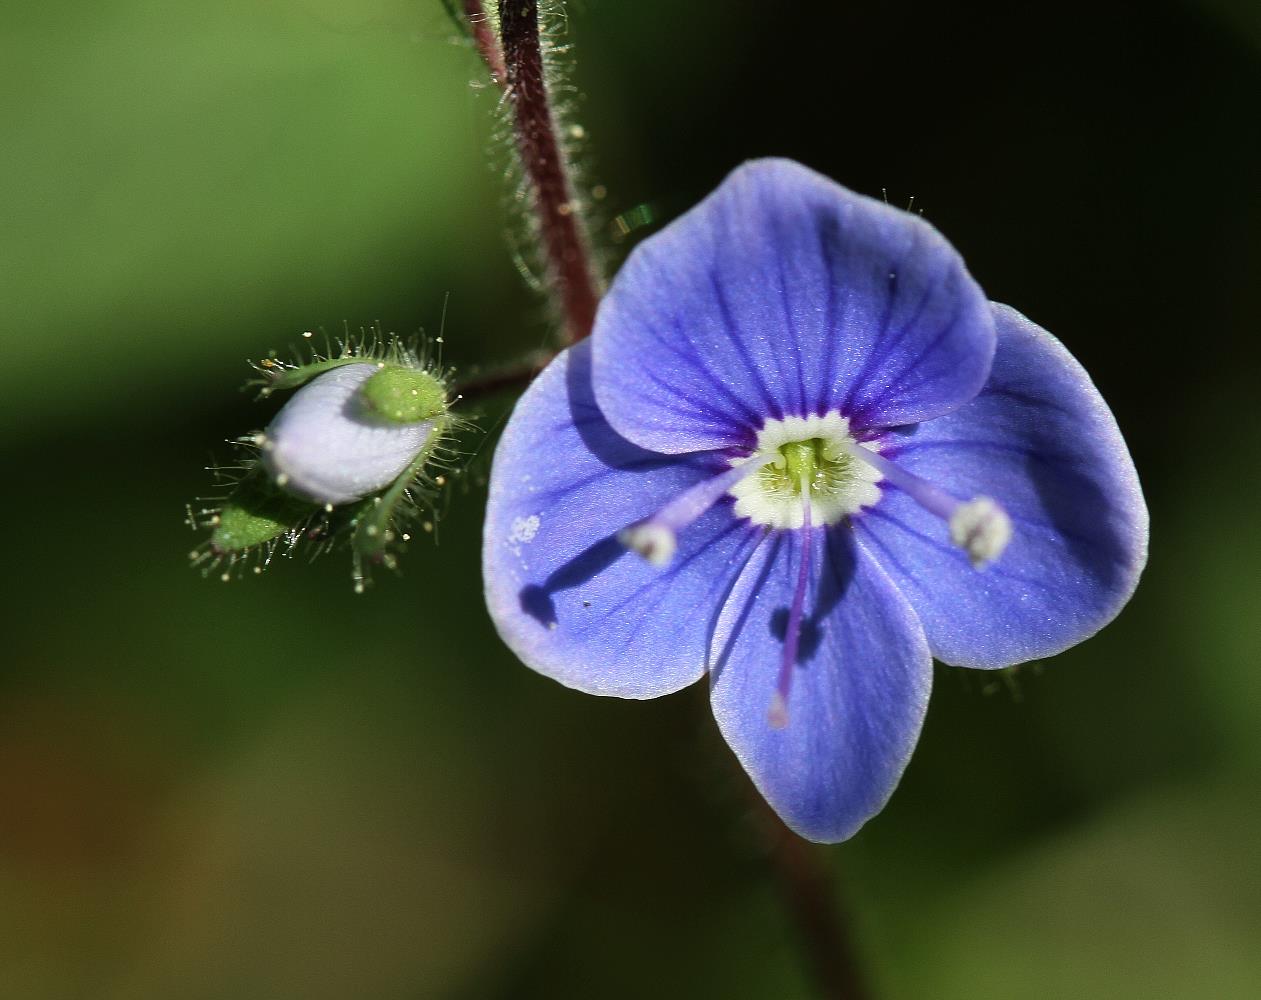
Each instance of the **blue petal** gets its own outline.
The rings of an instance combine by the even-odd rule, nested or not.
[[[708,199],[634,250],[600,307],[594,331],[594,380],[600,405],[613,428],[640,446],[667,453],[749,445],[766,418],[841,410],[858,428],[913,422],[948,412],[970,399],[984,384],[993,352],[994,330],[988,304],[957,253],[936,230],[919,217],[856,194],[789,160],[760,160],[736,169]]]
[[[931,660],[922,629],[911,608],[880,567],[853,542],[852,532],[840,527],[824,531],[774,533],[761,545],[742,574],[718,622],[711,650],[712,705],[720,730],[763,796],[792,829],[811,840],[831,842],[847,839],[886,804],[916,744],[926,710],[931,683]],[[777,688],[784,629],[803,543],[807,538],[816,572],[803,625],[798,660],[788,702],[788,725],[772,729],[767,715]]]
[[[703,676],[711,619],[759,535],[734,517],[726,499],[681,533],[677,554],[665,570],[654,567],[616,541],[618,530],[651,514],[677,493],[728,467],[725,460],[714,455],[668,456],[645,451],[619,437],[600,416],[590,388],[590,345],[585,342],[563,353],[538,377],[517,404],[495,454],[484,532],[483,569],[488,607],[501,637],[526,665],[573,688],[596,694],[645,699],[668,694]]]
[[[1148,516],[1135,468],[1111,412],[1082,367],[1055,338],[1009,307],[994,305],[999,342],[990,381],[980,395],[966,407],[912,429],[888,455],[908,469],[966,500],[980,493],[997,499],[1012,517],[1014,533],[1008,548],[996,562],[978,573],[948,541],[945,525],[897,490],[889,490],[879,505],[854,521],[861,536],[921,617],[935,657],[954,665],[994,669],[1057,653],[1093,634],[1113,619],[1132,594],[1147,557]]]

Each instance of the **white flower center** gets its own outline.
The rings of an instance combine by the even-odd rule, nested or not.
[[[856,442],[850,434],[848,420],[833,410],[824,416],[788,417],[782,420],[768,419],[758,434],[756,451],[749,457],[732,460],[733,467],[758,462],[760,470],[742,478],[728,491],[736,498],[735,515],[772,528],[800,529],[805,521],[805,506],[808,501],[813,525],[832,524],[880,501],[882,473],[870,464],[856,458],[850,449]],[[869,442],[863,447],[875,450]]]

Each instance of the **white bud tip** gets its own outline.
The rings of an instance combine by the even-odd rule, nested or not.
[[[781,730],[787,727],[789,719],[787,703],[782,694],[777,692],[773,698],[768,713],[768,722],[773,729]]]
[[[619,533],[618,539],[624,546],[636,552],[654,566],[664,567],[672,560],[677,548],[677,539],[675,533],[665,526],[647,521],[624,529]]]
[[[1010,518],[999,504],[991,498],[982,496],[958,506],[950,517],[949,528],[952,542],[966,552],[973,566],[979,569],[998,558],[1006,548],[1012,537],[1012,526]]]

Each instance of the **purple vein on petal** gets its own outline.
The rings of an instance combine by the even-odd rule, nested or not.
[[[696,364],[696,355],[700,352],[676,319],[671,325],[675,337],[673,341],[656,334],[654,339],[668,355],[678,360],[680,367],[693,370],[699,379],[729,402],[736,412],[734,414],[711,410],[717,417],[728,421],[741,420],[753,427],[759,426],[760,422],[753,408],[723,383],[713,378],[712,372],[705,366]],[[654,383],[671,394],[676,393],[678,388],[677,384],[664,382],[651,371],[645,370],[643,374],[651,376]],[[677,345],[680,340],[685,341],[695,354],[689,354]],[[676,408],[674,412],[684,415],[689,415]]]
[[[641,374],[663,391],[663,397],[654,403],[655,407],[667,410],[677,416],[693,419],[700,415],[713,427],[725,430],[730,428],[731,423],[743,423],[753,427],[758,426],[758,420],[753,411],[728,389],[720,383],[713,383],[708,372],[700,371],[699,376],[709,387],[731,403],[740,412],[736,414],[726,413],[705,404],[702,400],[692,397],[685,399],[691,410],[669,401],[678,391],[678,385],[664,380],[657,373],[645,369]],[[686,355],[671,347],[668,352],[687,364]]]
[[[667,588],[661,588],[662,578],[658,577],[642,585],[632,594],[607,609],[605,616],[615,614],[642,600],[649,591],[658,587],[657,600],[648,607],[639,609],[639,613],[651,613],[668,597]],[[740,563],[740,567],[728,581],[714,580],[715,588],[709,592],[719,591],[720,596],[716,604],[720,610],[734,586],[739,575],[760,544],[762,536],[753,536],[753,543]],[[702,548],[672,566],[663,573],[671,579],[704,553]],[[747,527],[734,520],[729,526],[711,540],[710,544],[716,544],[737,529]],[[625,651],[636,639],[636,635],[628,635],[620,650]],[[748,544],[747,538],[742,544]]]
[[[795,411],[804,416],[806,404],[801,349],[801,333],[794,319],[790,292],[791,284],[785,276],[783,254],[774,254],[774,259],[778,284],[777,294],[782,307],[784,328],[789,339],[788,343],[774,345],[768,353],[775,365],[780,391],[787,396],[788,382],[780,357],[781,351],[793,351],[789,363],[795,371],[799,394],[796,407],[783,407],[785,412]],[[781,221],[774,206],[766,206],[767,192],[763,187],[761,200],[766,211],[767,222],[771,229],[776,243],[784,244]]]
[[[1057,466],[1070,469],[1089,469],[1091,464],[1079,455],[1049,451],[1048,448],[1009,444],[1003,442],[983,439],[952,439],[935,441],[909,441],[882,452],[888,458],[895,459],[905,455],[945,449],[950,450],[960,449],[1013,455],[1048,466]]]
[[[738,564],[727,579],[710,618],[706,645],[708,653],[706,668],[715,677],[721,665],[713,656],[713,648],[723,613],[732,599],[736,588],[746,572],[749,565],[762,547],[770,533],[769,529],[745,526],[752,543],[742,558],[737,557]],[[724,649],[721,659],[725,662],[727,651],[731,647],[729,642]],[[765,581],[765,572],[758,586]]]
[[[804,371],[805,367],[801,339],[801,333],[797,328],[794,318],[789,293],[789,283],[785,274],[782,257],[776,256],[777,273],[780,286],[780,296],[783,306],[785,326],[792,336],[794,353],[794,364],[798,394],[797,403],[798,414],[803,416],[807,414],[808,408]],[[772,350],[773,355],[778,363],[778,354]],[[781,383],[783,378],[781,369]]]
[[[756,569],[756,578],[748,581],[747,586],[742,586],[748,578],[754,555],[766,548],[759,541],[737,575],[713,622],[709,646],[708,669],[711,676],[711,684],[717,682],[753,609],[756,598],[767,582],[785,543],[786,533],[766,531],[761,538],[773,538],[760,567]],[[724,629],[724,624],[732,614],[736,617]]]
[[[840,338],[836,334],[836,291],[838,283],[834,268],[833,254],[829,242],[829,235],[839,239],[840,227],[835,217],[826,217],[816,231],[821,259],[827,275],[822,327],[824,348],[821,371],[826,374],[818,388],[819,396],[814,402],[815,412],[821,414],[828,410],[834,386],[829,383],[826,373],[834,372],[836,346]]]
[[[583,491],[609,474],[608,468],[602,468],[584,477],[554,488],[541,491],[538,496],[550,503],[559,502]],[[669,467],[674,464],[667,459],[655,456],[621,463],[617,467],[618,472],[648,472]]]
[[[908,362],[896,376],[890,380],[886,393],[893,396],[915,389],[936,377],[931,373],[927,375],[920,373],[917,379],[907,381],[909,375],[918,372],[925,358],[929,356],[952,331],[959,317],[957,309],[945,324],[920,351],[912,361]]]
[[[879,349],[873,351],[860,377],[854,381],[846,405],[852,409],[855,403],[854,395],[862,389],[873,372],[888,362],[918,324],[937,289],[937,281],[928,286],[912,314],[899,327],[896,333],[886,340],[883,331]],[[896,376],[890,378],[874,399],[868,401],[865,410],[878,409],[882,402],[893,395],[899,381],[919,364],[928,353],[937,347],[941,340],[952,328],[958,316],[952,316],[946,324],[918,354],[914,360],[903,367]],[[900,273],[893,269],[894,280]]]
[[[783,410],[762,377],[761,369],[749,353],[739,324],[736,320],[718,275],[711,269],[707,274],[723,323],[730,332],[730,341],[760,392],[765,413],[778,419],[782,418]]]
[[[955,558],[966,559],[961,550],[947,542],[931,536],[878,508],[873,508],[864,512],[864,517],[872,517],[895,525],[903,531],[936,550]],[[1045,580],[1013,573],[998,562],[988,567],[985,572],[991,577],[1005,579],[1049,593],[1054,593],[1055,589],[1047,584]],[[879,540],[873,531],[866,531],[863,536],[892,557],[892,555],[886,544]],[[910,572],[896,559],[891,559],[908,578],[911,583],[921,586]]]

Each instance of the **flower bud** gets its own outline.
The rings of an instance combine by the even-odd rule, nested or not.
[[[277,485],[293,495],[310,502],[334,506],[350,503],[392,485],[408,468],[428,442],[443,431],[446,421],[446,390],[434,374],[419,368],[365,362],[342,365],[320,375],[298,389],[265,430],[261,444],[261,462]]]

